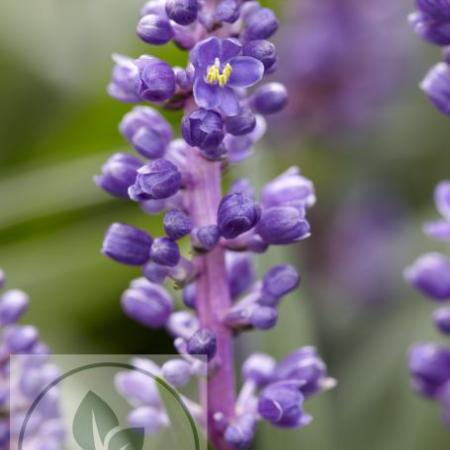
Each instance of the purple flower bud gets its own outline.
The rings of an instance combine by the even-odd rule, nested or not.
[[[251,380],[256,383],[258,387],[262,387],[266,385],[272,381],[274,372],[276,365],[275,359],[270,356],[266,354],[259,353],[255,353],[248,358],[244,363],[242,369],[242,375],[245,380]]]
[[[408,19],[417,34],[423,39],[440,46],[445,46],[450,44],[450,32],[448,24],[448,19],[436,18],[421,12],[415,12],[417,13],[410,14]]]
[[[94,177],[95,184],[100,187],[112,195],[124,198],[129,199],[128,193],[128,189],[135,181],[137,174],[137,170],[142,166],[142,162],[133,156],[123,153],[116,153],[110,157],[102,167],[102,174]]]
[[[293,266],[287,264],[283,264],[272,267],[264,276],[260,302],[262,304],[272,306],[276,306],[281,298],[297,288],[300,283],[300,276]]]
[[[168,237],[173,240],[178,240],[190,233],[192,229],[192,221],[189,216],[182,211],[178,210],[169,210],[164,217],[163,222],[164,229]]]
[[[8,325],[16,322],[22,315],[26,310],[28,306],[29,302],[29,298],[27,294],[20,290],[14,290],[6,291],[0,298],[0,326]]]
[[[238,179],[234,181],[229,190],[230,193],[241,193],[246,195],[246,196],[254,199],[255,197],[255,189],[252,185],[249,180],[242,178],[243,179]]]
[[[152,243],[152,239],[150,235],[144,231],[128,225],[119,223],[114,223],[109,228],[106,233],[103,243],[102,249],[102,253],[114,260],[121,263],[131,265],[143,265],[150,259],[150,250]]]
[[[182,121],[182,134],[187,143],[192,146],[197,147],[203,150],[210,152],[217,149],[223,141],[224,135],[224,125],[221,116],[216,112],[204,109],[199,109],[184,117]]]
[[[186,386],[189,382],[192,376],[190,364],[184,360],[178,359],[174,359],[166,362],[162,367],[162,374],[165,379],[172,385],[176,388],[180,388]]]
[[[272,68],[276,64],[277,58],[276,48],[274,44],[266,40],[260,40],[253,40],[246,43],[243,48],[243,55],[252,57],[262,62],[266,71]]]
[[[199,8],[197,0],[167,0],[166,5],[166,10],[167,14],[172,20],[181,25],[187,25],[193,23],[197,18]]]
[[[438,220],[426,222],[423,226],[423,230],[425,234],[435,239],[440,240],[446,241],[450,240],[450,223],[447,219],[445,220]]]
[[[258,403],[258,411],[262,418],[277,427],[284,428],[299,428],[308,425],[312,419],[302,410],[303,401],[303,397],[298,388],[298,383],[288,382],[282,382],[271,385],[264,390],[260,396]]]
[[[169,420],[166,414],[160,409],[155,408],[150,406],[142,406],[132,411],[128,416],[128,423],[133,427],[140,428],[144,428],[146,434],[150,434],[155,433],[159,431],[163,428],[169,426]]]
[[[226,252],[226,266],[229,286],[232,298],[236,298],[247,291],[253,283],[255,279],[255,274],[250,253],[246,253]]]
[[[113,59],[116,64],[113,69],[112,74],[111,81],[108,86],[107,90],[110,96],[120,101],[128,103],[137,102],[141,100],[139,93],[140,81],[139,70],[133,59],[118,54],[114,54]]]
[[[234,23],[239,19],[240,13],[240,9],[238,3],[234,0],[221,0],[221,2],[217,5],[214,16],[215,20],[219,22]]]
[[[177,265],[180,260],[180,252],[177,243],[167,238],[163,237],[159,237],[154,240],[150,252],[150,256],[152,260],[158,264],[165,266],[173,267]]]
[[[437,253],[428,253],[417,259],[410,267],[406,268],[404,273],[407,280],[418,290],[425,295],[437,301],[448,300],[450,297],[450,260],[446,257]]]
[[[272,307],[268,306],[259,306],[254,308],[251,314],[250,318],[250,322],[253,327],[259,330],[268,330],[273,328],[277,324],[278,318],[278,313],[276,309]]]
[[[256,231],[266,243],[273,245],[285,245],[308,237],[310,232],[310,227],[303,214],[300,210],[294,207],[286,206],[284,207],[273,207],[264,209],[260,220],[257,226]]]
[[[220,234],[227,239],[232,239],[253,228],[257,223],[261,214],[259,206],[249,197],[240,193],[233,193],[225,196],[222,200],[219,206],[217,218]]]
[[[165,288],[157,284],[149,282],[145,277],[132,281],[130,288],[123,293],[121,301],[122,307],[126,315],[138,322],[148,327],[155,328],[160,328],[166,324],[172,311],[173,305],[172,298]]]
[[[199,328],[198,320],[196,316],[191,313],[187,311],[180,311],[172,314],[167,325],[168,329],[173,336],[180,337],[184,339],[190,339]]]
[[[244,36],[247,41],[270,38],[277,31],[279,24],[278,20],[274,12],[268,8],[257,8],[248,14],[248,15],[245,19],[245,27]]]
[[[433,319],[434,323],[439,330],[443,333],[446,334],[450,334],[450,307],[448,306],[444,306],[435,311],[433,315]]]
[[[165,62],[153,57],[143,56],[136,61],[136,65],[138,66],[140,79],[139,94],[141,98],[153,102],[162,102],[169,99],[174,95],[176,87],[176,81],[174,72],[170,66]]]
[[[450,20],[450,2],[447,0],[416,0],[416,4],[418,9],[427,14],[436,18],[440,18]]]
[[[238,115],[225,117],[225,124],[227,132],[235,136],[242,136],[247,134],[251,132],[255,129],[256,123],[256,117],[250,109],[243,109]]]
[[[126,114],[119,125],[119,129],[122,134],[133,146],[137,152],[148,158],[153,159],[159,158],[163,156],[170,143],[172,136],[172,131],[170,126],[163,116],[153,108],[141,106],[137,106],[130,112]]]
[[[256,419],[254,414],[245,414],[233,420],[231,424],[226,428],[224,436],[225,440],[233,449],[240,450],[245,450],[249,449],[251,445],[254,438],[256,425]]]
[[[286,88],[283,84],[277,82],[273,82],[264,85],[257,89],[252,98],[251,103],[253,108],[258,112],[264,115],[268,115],[276,113],[284,109],[288,101],[288,96]]]
[[[39,335],[37,330],[35,327],[27,325],[28,326],[12,325],[5,330],[4,335],[4,340],[6,347],[10,353],[22,353],[29,352],[36,343],[37,343]]]
[[[195,309],[196,301],[196,288],[195,283],[191,283],[184,287],[182,295],[183,301],[183,302],[188,308]]]
[[[150,261],[143,266],[142,272],[145,278],[147,278],[150,282],[158,284],[163,284],[167,276],[169,276],[170,270],[167,266],[163,266],[152,261]]]
[[[261,193],[261,198],[262,204],[266,207],[287,205],[299,207],[309,207],[315,204],[316,198],[313,183],[308,179],[300,175],[299,167],[291,167],[283,173],[264,186]]]
[[[448,220],[450,220],[450,181],[446,180],[441,182],[436,186],[434,194],[435,203],[438,210],[441,215]]]
[[[137,26],[137,35],[145,42],[155,45],[162,45],[168,43],[173,37],[173,31],[169,21],[165,18],[155,14],[149,14],[141,18]]]
[[[203,328],[196,331],[194,335],[190,338],[187,344],[187,349],[188,353],[192,355],[205,356],[209,361],[213,359],[216,353],[217,347],[217,343],[215,334],[211,331]]]
[[[219,230],[217,225],[211,225],[195,228],[192,233],[192,242],[193,246],[197,251],[202,252],[207,252],[212,250],[217,244],[219,240],[220,236]]]
[[[129,188],[129,197],[136,201],[147,200],[164,199],[172,196],[180,189],[181,183],[181,175],[176,166],[172,163],[164,159],[159,159],[139,168],[135,184]]]
[[[450,67],[447,63],[441,62],[430,69],[430,70],[422,82],[421,87],[436,108],[445,115],[450,115]]]

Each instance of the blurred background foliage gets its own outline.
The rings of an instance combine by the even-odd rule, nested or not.
[[[433,307],[403,283],[402,268],[426,250],[439,248],[420,233],[422,220],[433,216],[432,191],[436,181],[449,177],[449,122],[429,105],[417,88],[417,83],[437,54],[419,41],[408,28],[405,20],[399,23],[406,36],[402,49],[408,62],[400,68],[400,82],[379,115],[362,129],[318,137],[295,132],[298,128],[294,119],[290,133],[273,131],[251,160],[233,173],[248,174],[258,186],[289,166],[297,163],[317,186],[318,202],[312,212],[313,236],[284,254],[274,250],[257,261],[261,271],[270,264],[288,258],[302,269],[303,288],[283,304],[279,327],[272,332],[239,338],[237,347],[240,359],[256,347],[280,357],[301,345],[315,344],[329,363],[331,373],[339,379],[339,388],[308,404],[316,420],[305,430],[281,433],[264,425],[256,449],[391,450],[448,450],[450,435],[439,423],[437,406],[417,398],[409,389],[405,358],[408,346],[415,340],[438,339],[429,319]],[[141,0],[3,0],[0,4],[0,212],[0,263],[7,274],[9,287],[21,287],[32,295],[33,303],[25,320],[38,326],[44,338],[56,353],[169,353],[172,345],[163,332],[151,332],[124,318],[119,306],[120,294],[138,272],[106,260],[99,251],[104,231],[112,221],[124,221],[160,233],[159,219],[145,215],[135,206],[110,198],[94,186],[92,177],[110,153],[127,148],[116,127],[128,107],[108,98],[105,91],[111,68],[110,53],[117,52],[136,56],[146,52],[161,54],[174,64],[182,64],[185,56],[174,47],[149,49],[135,38],[134,28]],[[264,3],[283,11],[287,2],[268,0]],[[390,213],[379,222],[378,206],[388,205]],[[413,8],[412,0],[401,0],[405,12]],[[171,112],[166,116],[175,124],[180,116]],[[374,222],[373,233],[364,226]]]

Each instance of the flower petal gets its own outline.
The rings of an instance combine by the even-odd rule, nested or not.
[[[425,223],[423,229],[425,234],[437,240],[450,241],[450,222],[445,220],[439,220]]]
[[[224,87],[222,88],[218,88],[218,94],[220,94],[216,97],[217,103],[224,114],[228,116],[232,116],[238,114],[240,111],[240,106],[236,95],[233,89],[228,87]]]
[[[262,79],[264,72],[264,65],[258,60],[252,57],[244,56],[239,56],[231,59],[229,62],[232,67],[232,71],[229,84],[234,87],[248,87],[253,85]]]
[[[221,41],[216,37],[211,37],[201,42],[192,50],[192,57],[191,57],[193,64],[201,68],[205,69],[214,63],[215,59],[220,57],[221,51]]]
[[[216,85],[212,85],[207,83],[201,78],[196,78],[194,85],[194,95],[195,101],[198,106],[202,108],[209,109],[213,109],[217,107],[219,103],[219,91],[223,90]]]
[[[222,46],[220,57],[221,62],[226,62],[232,58],[238,56],[242,50],[242,46],[240,42],[236,39],[230,38],[231,39],[226,39],[221,42]]]

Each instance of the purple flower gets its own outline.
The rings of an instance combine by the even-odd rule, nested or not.
[[[262,304],[275,306],[281,298],[297,288],[300,283],[300,276],[294,267],[290,265],[284,264],[282,265],[274,266],[264,275],[261,297],[260,301]]]
[[[251,445],[255,434],[256,422],[255,416],[252,414],[245,414],[235,419],[227,428],[224,435],[225,440],[233,449],[240,450],[247,450]]]
[[[220,236],[219,229],[217,225],[209,225],[207,226],[199,227],[194,229],[191,236],[193,248],[200,252],[206,252],[210,251],[215,247],[219,240]]]
[[[274,371],[275,371],[276,363],[275,359],[270,356],[266,354],[256,353],[252,355],[244,362],[242,370],[243,378],[246,380],[250,380],[256,383],[259,387],[263,387],[273,381]]]
[[[178,246],[176,242],[164,237],[160,237],[155,239],[151,247],[150,254],[151,259],[156,263],[163,266],[168,266],[173,267],[177,265],[180,259],[180,254]]]
[[[192,221],[190,217],[182,211],[178,210],[171,210],[166,213],[163,222],[164,230],[170,239],[176,240],[180,239],[190,233],[192,229]]]
[[[437,109],[446,115],[450,115],[450,68],[448,64],[444,62],[441,62],[434,66],[428,73],[420,85],[422,89]],[[449,38],[449,45],[450,43],[450,36]]]
[[[450,334],[450,306],[445,306],[436,310],[433,315],[433,320],[437,328],[444,334]]]
[[[413,27],[415,32],[422,38],[434,44],[442,46],[449,45],[450,43],[450,33],[449,18],[434,17],[422,12],[417,12],[409,15],[409,22]]]
[[[187,346],[187,350],[189,354],[199,356],[205,356],[209,361],[215,356],[217,348],[217,342],[215,334],[211,331],[207,329],[202,328],[195,332],[195,333],[189,340]]]
[[[287,90],[281,83],[273,82],[265,85],[256,90],[252,98],[252,107],[258,112],[264,115],[268,115],[278,113],[286,107],[288,100]]]
[[[162,45],[167,43],[174,37],[174,33],[169,21],[165,18],[155,14],[150,14],[142,17],[137,26],[137,35],[145,42],[155,45]]]
[[[215,37],[211,37],[198,44],[191,53],[191,60],[195,67],[194,97],[198,107],[209,109],[219,109],[226,115],[235,115],[240,111],[240,107],[235,88],[244,88],[252,86],[262,79],[264,72],[264,66],[259,60],[248,56],[239,56],[242,48],[238,41],[231,39],[221,40]]]
[[[5,326],[17,322],[27,309],[29,302],[29,298],[27,294],[20,290],[14,289],[6,292],[0,296],[0,325]]]
[[[175,359],[167,362],[162,366],[162,374],[167,381],[175,387],[178,388],[186,386],[189,382],[192,376],[191,367],[189,363],[183,360],[179,359]]]

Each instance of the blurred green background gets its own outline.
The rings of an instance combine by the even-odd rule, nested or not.
[[[425,250],[440,248],[421,234],[421,221],[433,216],[432,191],[436,182],[449,176],[449,122],[429,105],[417,88],[417,82],[439,54],[421,43],[410,31],[410,61],[397,92],[374,124],[361,132],[324,140],[273,135],[260,145],[254,158],[235,170],[235,174],[250,173],[258,186],[294,163],[317,184],[318,202],[312,211],[313,235],[308,242],[283,251],[273,251],[257,259],[260,271],[275,261],[292,260],[303,272],[303,288],[282,305],[280,325],[275,331],[239,338],[238,353],[241,358],[256,348],[280,357],[299,346],[309,344],[317,345],[330,366],[330,373],[339,380],[339,388],[307,404],[316,419],[305,431],[280,432],[263,425],[255,449],[357,450],[448,450],[450,435],[440,423],[437,406],[416,397],[409,389],[405,355],[412,341],[427,339],[439,340],[430,323],[432,306],[402,282],[402,269]],[[155,51],[137,41],[134,30],[141,0],[3,0],[0,4],[0,264],[8,276],[8,287],[20,287],[32,295],[32,304],[25,320],[39,327],[43,338],[56,353],[170,353],[171,341],[163,334],[149,331],[125,318],[119,307],[120,294],[139,272],[116,264],[101,256],[99,250],[105,229],[114,220],[148,228],[158,235],[160,219],[144,215],[136,206],[109,197],[93,185],[92,178],[104,160],[114,151],[127,148],[116,126],[129,107],[107,97],[105,90],[112,65],[110,54],[116,52],[132,55]],[[331,239],[327,233],[351,195],[364,192],[373,185],[380,186],[401,204],[402,217],[394,234],[380,248],[393,285],[380,287],[380,304],[366,304],[353,294],[327,277],[322,258]],[[174,64],[183,62],[183,55],[171,46],[156,51]],[[350,240],[362,262],[370,255]],[[265,1],[277,9],[285,2]],[[175,123],[179,116],[172,112],[166,116]]]

